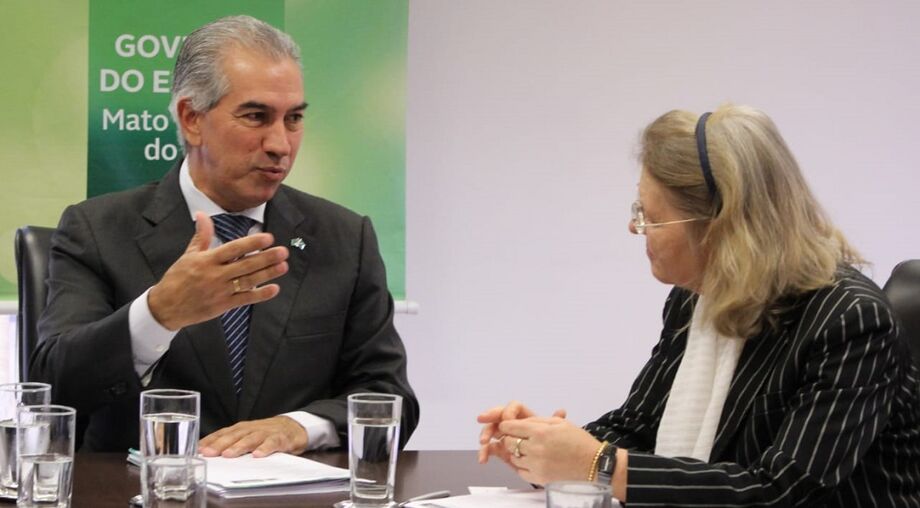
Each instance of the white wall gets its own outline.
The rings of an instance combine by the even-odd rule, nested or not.
[[[661,113],[676,108],[702,112],[728,100],[765,109],[779,125],[815,191],[836,222],[874,265],[874,279],[882,284],[898,260],[920,256],[920,202],[915,150],[920,142],[920,30],[920,1],[773,1],[663,2],[512,0],[414,0],[410,2],[407,203],[407,286],[409,299],[420,302],[420,314],[396,319],[410,354],[410,376],[422,403],[422,421],[409,446],[418,449],[474,449],[478,430],[474,415],[489,406],[519,397],[543,413],[564,406],[580,424],[619,404],[658,336],[661,305],[668,289],[650,277],[641,237],[630,236],[625,228],[639,170],[634,157],[639,130]]]

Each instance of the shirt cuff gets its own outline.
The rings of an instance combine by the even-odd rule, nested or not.
[[[289,417],[294,420],[306,430],[308,437],[308,450],[316,450],[339,447],[341,443],[337,434],[333,422],[304,411],[295,411],[281,415]]]
[[[135,370],[141,379],[145,374],[167,351],[172,340],[179,331],[171,331],[162,326],[153,316],[149,308],[147,298],[150,288],[132,302],[129,311],[129,329]]]

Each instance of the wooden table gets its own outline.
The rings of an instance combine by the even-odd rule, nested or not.
[[[495,458],[486,465],[478,465],[475,451],[403,451],[399,456],[397,464],[396,501],[436,490],[449,490],[454,495],[467,494],[467,486],[504,486],[517,489],[530,489],[530,485],[523,481],[506,466]],[[126,454],[78,454],[75,459],[73,501],[72,508],[126,508],[128,499],[140,491],[139,469],[126,463]],[[238,508],[251,507],[271,507],[328,508],[335,502],[349,497],[347,491],[337,493],[294,496],[281,496],[245,499],[224,500],[211,496],[208,505]],[[343,452],[308,453],[308,458],[340,467],[347,467],[347,455]],[[0,504],[4,508],[9,505]]]

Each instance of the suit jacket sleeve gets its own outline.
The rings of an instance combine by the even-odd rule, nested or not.
[[[72,406],[86,415],[101,406],[138,393],[140,385],[133,366],[128,319],[128,311],[131,300],[126,301],[106,278],[104,264],[93,237],[94,233],[82,210],[72,206],[65,210],[52,241],[49,263],[47,304],[39,322],[40,341],[31,357],[30,370],[36,379],[52,384],[53,401]]]
[[[376,236],[369,219],[365,216],[362,221],[359,264],[357,278],[347,313],[342,344],[335,373],[333,398],[313,401],[301,409],[332,421],[344,443],[347,438],[347,396],[352,393],[371,392],[396,394],[403,397],[400,436],[400,447],[404,446],[417,425],[419,417],[419,405],[407,378],[407,365],[405,349],[393,323],[394,307],[387,286],[385,268],[379,252]]]
[[[836,288],[819,294],[804,311],[794,330],[796,343],[803,344],[798,359],[784,358],[780,362],[800,361],[797,387],[789,398],[770,393],[759,395],[754,407],[764,411],[777,411],[784,415],[772,429],[767,418],[757,432],[773,436],[771,441],[754,444],[761,450],[749,464],[726,462],[708,463],[692,459],[663,457],[653,454],[654,433],[663,408],[662,394],[667,392],[657,380],[643,382],[643,378],[669,379],[664,384],[669,388],[675,366],[653,357],[623,409],[615,411],[596,422],[598,432],[606,432],[625,446],[638,444],[629,454],[627,496],[630,506],[671,506],[677,498],[685,506],[821,506],[842,482],[847,480],[888,422],[892,403],[902,385],[903,366],[899,365],[897,331],[888,305],[871,292],[856,296]],[[758,340],[774,340],[772,336],[762,334]],[[793,367],[783,363],[776,368]],[[736,379],[745,379],[742,372]]]

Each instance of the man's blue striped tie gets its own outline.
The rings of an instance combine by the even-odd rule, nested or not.
[[[229,310],[220,317],[227,344],[228,352],[233,379],[237,395],[241,393],[246,352],[250,327],[251,305],[246,305]],[[249,230],[256,221],[252,219],[241,215],[219,214],[211,217],[214,224],[215,232],[220,240],[225,243],[247,235]]]

